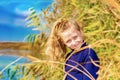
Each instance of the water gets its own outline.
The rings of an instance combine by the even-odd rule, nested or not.
[[[28,63],[29,61],[29,60],[23,57],[17,56],[4,55],[0,55],[0,71],[2,71],[3,70],[3,72],[2,74],[4,75],[2,79],[0,79],[1,80],[8,80],[8,76],[7,78],[8,74],[8,69],[11,69],[10,72],[14,71],[12,70],[13,68],[14,67],[19,64]],[[6,68],[4,71],[3,69],[9,64],[10,64],[16,60],[18,59],[20,59],[14,63],[7,68]],[[16,80],[16,78],[11,79],[14,80]],[[20,75],[19,76],[20,78]]]

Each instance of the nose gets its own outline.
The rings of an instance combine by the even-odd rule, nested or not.
[[[77,42],[74,40],[71,41],[71,46],[74,47],[77,45]]]

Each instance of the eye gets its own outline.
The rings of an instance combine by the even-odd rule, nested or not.
[[[72,40],[67,40],[66,43],[70,43],[71,41]]]
[[[77,39],[78,36],[74,36],[73,39]]]

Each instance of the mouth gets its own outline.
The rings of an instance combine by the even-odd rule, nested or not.
[[[79,43],[77,46],[76,44],[73,48],[76,50],[78,50],[80,47]]]
[[[74,48],[75,50],[79,50],[81,48],[82,44],[83,43],[81,43],[77,44]]]

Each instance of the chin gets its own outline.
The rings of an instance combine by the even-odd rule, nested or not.
[[[76,49],[75,47],[75,50],[79,50],[80,48],[81,47],[77,47]]]

